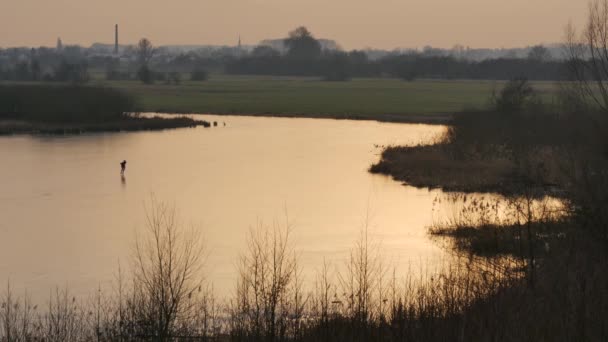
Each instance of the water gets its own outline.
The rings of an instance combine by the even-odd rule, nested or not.
[[[201,230],[208,248],[206,267],[207,278],[222,296],[234,291],[238,255],[245,249],[248,230],[260,222],[284,221],[287,215],[293,228],[293,238],[306,276],[312,274],[325,259],[337,264],[343,263],[363,226],[368,225],[375,238],[382,243],[384,256],[394,265],[402,269],[442,258],[442,249],[428,238],[425,227],[431,223],[432,202],[439,192],[406,187],[388,177],[369,174],[367,168],[379,158],[380,148],[375,145],[420,143],[432,139],[445,128],[437,126],[334,120],[201,116],[205,119],[219,122],[219,127],[171,130],[158,132],[92,134],[76,136],[20,136],[0,137],[0,285],[10,281],[18,293],[26,289],[35,301],[44,300],[52,288],[68,286],[77,296],[92,293],[98,286],[110,284],[116,275],[119,263],[127,269],[136,231],[144,226],[145,203],[153,196],[176,207],[184,225],[192,225]],[[125,178],[121,179],[119,161],[128,160]]]

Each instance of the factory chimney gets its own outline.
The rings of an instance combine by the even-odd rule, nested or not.
[[[116,24],[115,27],[115,39],[114,54],[117,55],[118,55],[119,51],[119,43],[118,28],[118,24]]]

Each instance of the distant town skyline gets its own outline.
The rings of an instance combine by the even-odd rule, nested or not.
[[[59,36],[65,45],[76,44],[86,46],[96,42],[114,44],[114,24],[120,25],[120,44],[135,44],[140,37],[147,37],[156,45],[237,45],[240,36],[244,45],[253,45],[265,39],[280,38],[297,26],[306,25],[317,38],[333,39],[346,49],[377,48],[382,49],[422,47],[426,45],[448,49],[456,44],[478,48],[507,48],[527,46],[542,43],[557,43],[563,40],[565,27],[570,21],[580,29],[587,14],[587,2],[567,0],[513,0],[508,2],[495,0],[436,0],[432,2],[421,0],[380,0],[372,2],[357,0],[310,0],[306,2],[290,2],[283,0],[181,0],[174,2],[147,0],[88,2],[77,0],[58,0],[51,2],[32,0],[20,0],[0,4],[0,46],[54,46]]]

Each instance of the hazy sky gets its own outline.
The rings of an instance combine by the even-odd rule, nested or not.
[[[587,0],[0,0],[0,46],[54,46],[57,37],[61,37],[64,43],[89,45],[93,42],[113,42],[113,28],[116,23],[120,25],[121,44],[132,44],[142,37],[148,37],[155,45],[172,44],[235,44],[240,33],[244,44],[254,44],[265,38],[280,38],[297,26],[306,25],[317,37],[335,39],[346,49],[372,47],[381,48],[434,46],[439,47],[451,47],[456,44],[474,47],[514,47],[540,43],[559,42],[563,39],[564,28],[570,20],[578,27],[582,26],[587,10]]]

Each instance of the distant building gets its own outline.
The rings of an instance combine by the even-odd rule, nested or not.
[[[63,50],[63,46],[61,38],[58,38],[57,41],[56,47],[57,51],[61,51]]]

